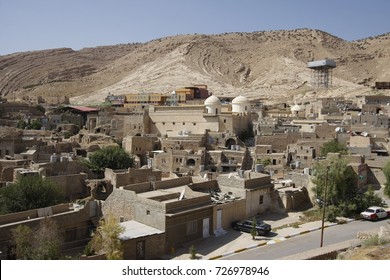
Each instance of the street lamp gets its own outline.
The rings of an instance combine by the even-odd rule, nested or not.
[[[327,200],[327,186],[328,178],[329,166],[326,166],[325,183],[324,197],[323,210],[322,217],[321,234],[321,238],[320,247],[323,247],[323,239],[324,229],[325,215],[325,211]]]

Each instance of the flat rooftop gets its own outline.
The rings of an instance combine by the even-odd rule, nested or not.
[[[310,68],[314,69],[329,68],[335,68],[336,66],[336,64],[334,60],[332,59],[323,59],[325,60],[321,60],[308,62],[307,67]]]

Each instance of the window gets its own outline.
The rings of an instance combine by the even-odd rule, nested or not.
[[[259,199],[259,203],[260,205],[263,204],[264,200],[264,195],[260,195]]]
[[[193,220],[195,221],[191,221],[187,222],[187,236],[190,235],[196,234],[197,233],[197,229],[198,225],[197,224],[197,220]]]
[[[226,119],[224,119],[223,122],[226,123]]]
[[[150,215],[150,210],[146,210],[146,215]]]

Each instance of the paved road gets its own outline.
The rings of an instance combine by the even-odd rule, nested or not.
[[[274,260],[317,248],[320,246],[321,230],[316,231],[297,236],[272,244],[249,250],[222,258],[228,260]],[[374,222],[359,220],[347,224],[332,226],[334,227],[325,228],[324,233],[324,246],[330,245],[346,241],[355,239],[358,231],[365,231],[378,228],[384,225],[388,225],[389,220],[385,220]]]

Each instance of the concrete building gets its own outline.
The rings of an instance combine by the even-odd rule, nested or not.
[[[63,234],[64,239],[61,248],[63,254],[68,255],[73,251],[78,251],[86,245],[90,239],[91,233],[98,223],[98,220],[100,216],[100,208],[97,201],[88,201],[85,205],[71,204],[61,204],[48,207],[3,215],[0,216],[0,259],[10,259],[14,258],[12,251],[12,230],[16,228],[20,225],[24,225],[33,228],[37,227],[42,219],[49,218],[54,220],[59,227],[59,231]]]
[[[229,132],[237,135],[251,128],[251,118],[249,102],[245,97],[241,97],[235,101],[232,109],[230,111],[230,105],[222,106],[220,101],[214,95],[205,100],[203,105],[183,106],[163,106],[157,107],[153,106],[149,107],[150,129],[149,133],[171,137],[183,134],[183,130],[189,134],[203,134],[207,131],[214,132]]]
[[[212,235],[217,236],[224,233],[230,226],[232,221],[260,214],[271,209],[278,209],[279,203],[278,196],[274,191],[269,176],[262,174],[253,174],[251,179],[247,179],[230,175],[225,175],[218,177],[218,181],[210,180],[194,182],[191,177],[183,177],[175,179],[129,185],[114,190],[104,203],[103,214],[113,213],[123,221],[136,221],[135,226],[130,224],[128,229],[141,228],[146,228],[142,235],[132,238],[128,234],[129,251],[124,253],[131,258],[137,258],[135,251],[137,244],[141,247],[145,257],[150,256],[156,257],[156,252],[168,253],[183,245],[200,238],[206,238]]]
[[[190,241],[209,236],[212,232],[212,224],[213,208],[210,193],[196,191],[197,184],[193,184],[191,177],[183,177],[181,178],[163,181],[157,181],[153,184],[147,183],[125,186],[119,189],[114,189],[113,193],[106,200],[103,207],[103,213],[115,213],[116,216],[121,216],[126,221],[133,220],[158,230],[165,233],[165,240],[159,244],[166,253],[183,244]],[[204,182],[203,187],[212,189],[216,186],[215,182]],[[154,247],[144,247],[145,252],[156,250]],[[145,245],[149,244],[145,237]],[[156,249],[160,251],[161,247]]]
[[[265,174],[242,170],[242,171],[226,174],[219,175],[217,179],[219,187],[223,193],[230,193],[235,197],[239,197],[245,199],[245,217],[251,217],[262,214],[267,211],[280,211],[279,196],[274,191],[274,186],[271,182],[271,177]]]

